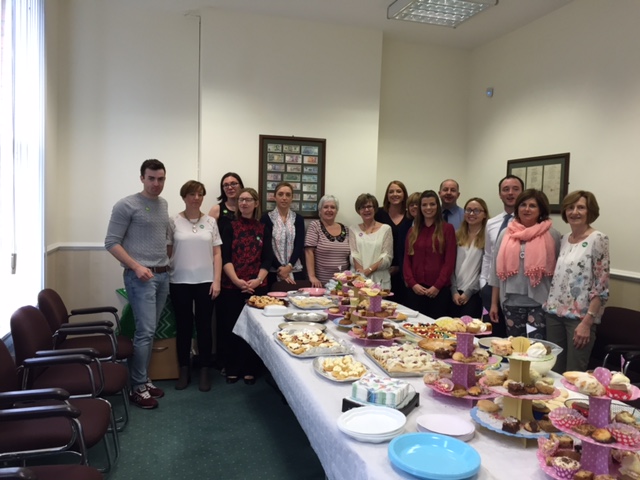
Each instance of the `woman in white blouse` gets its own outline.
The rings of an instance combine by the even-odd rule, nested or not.
[[[464,219],[456,234],[457,245],[456,266],[451,281],[451,289],[453,302],[451,316],[456,317],[468,315],[474,318],[481,318],[482,312],[482,300],[480,296],[480,278],[485,238],[485,228],[489,214],[487,205],[483,199],[475,197],[466,202],[464,209]]]
[[[362,219],[362,223],[349,227],[349,244],[351,253],[352,269],[371,279],[385,289],[391,289],[390,274],[389,270],[393,257],[393,242],[391,226],[375,221],[375,214],[378,208],[377,199],[369,193],[359,195],[355,203],[355,208]]]
[[[212,351],[212,317],[215,298],[220,294],[222,265],[221,246],[222,242],[215,219],[200,210],[206,191],[204,185],[197,181],[192,180],[185,183],[180,190],[180,194],[185,204],[185,209],[170,220],[170,236],[168,250],[170,261],[170,295],[176,318],[176,346],[180,372],[175,388],[179,390],[186,388],[190,380],[190,357],[193,326],[195,321],[198,348],[201,366],[200,370],[199,387],[200,391],[208,391],[211,387],[209,373]]]
[[[595,197],[591,192],[579,190],[569,193],[562,202],[562,218],[571,228],[571,233],[562,236],[560,251],[550,289],[548,299],[543,308],[546,312],[547,332],[547,339],[563,348],[563,352],[558,356],[554,371],[561,373],[570,370],[586,371],[595,338],[595,325],[599,323],[609,294],[609,238],[604,234],[594,229],[591,225],[599,216],[599,207]]]

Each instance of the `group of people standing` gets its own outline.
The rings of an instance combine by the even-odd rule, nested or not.
[[[293,187],[284,181],[274,191],[276,209],[262,214],[257,190],[245,187],[239,175],[230,171],[221,178],[219,202],[206,215],[200,210],[207,190],[201,182],[190,180],[179,190],[185,209],[169,219],[166,201],[160,197],[165,181],[165,166],[157,160],[146,160],[141,167],[142,192],[120,200],[114,207],[104,245],[124,266],[124,282],[135,318],[134,354],[131,363],[132,402],[143,408],[155,408],[163,392],[147,378],[154,332],[169,291],[175,312],[180,375],[175,388],[184,390],[190,382],[191,342],[195,325],[201,367],[198,387],[205,392],[211,388],[209,369],[212,365],[212,317],[215,307],[217,323],[217,355],[229,384],[242,379],[251,386],[261,362],[246,342],[231,332],[249,296],[266,294],[277,281],[294,287],[302,280],[315,287],[324,286],[336,272],[351,269],[394,291],[396,300],[432,318],[468,315],[477,318],[486,310],[497,335],[523,335],[548,339],[566,348],[564,356],[558,359],[559,370],[587,362],[594,339],[594,325],[598,323],[608,296],[608,237],[590,227],[600,213],[594,195],[587,191],[571,192],[562,203],[562,219],[571,226],[571,234],[561,237],[551,224],[549,203],[543,191],[525,188],[522,180],[510,174],[499,182],[499,195],[505,211],[491,219],[485,200],[473,196],[461,208],[456,204],[461,192],[455,179],[444,180],[438,192],[430,190],[409,195],[403,183],[394,179],[387,187],[382,208],[373,194],[359,194],[354,206],[362,221],[348,228],[337,220],[339,200],[325,194],[318,203],[318,220],[311,221],[305,230],[304,218],[291,210]]]

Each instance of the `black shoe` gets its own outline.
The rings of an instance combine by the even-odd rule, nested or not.
[[[233,384],[239,381],[239,377],[235,376],[227,376],[226,379],[226,383],[229,384]]]
[[[245,376],[244,379],[244,383],[247,385],[254,385],[256,382],[256,380],[254,376]]]
[[[190,371],[189,367],[184,367],[180,367],[179,376],[175,386],[175,390],[181,390],[186,389],[190,382]]]
[[[209,368],[205,367],[201,367],[199,377],[199,390],[203,392],[208,392],[211,388],[211,382],[209,374]]]

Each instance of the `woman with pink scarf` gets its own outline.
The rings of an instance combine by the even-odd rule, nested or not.
[[[505,316],[507,335],[543,339],[547,336],[544,313],[542,306],[547,300],[559,250],[560,235],[553,227],[549,218],[550,208],[547,197],[541,190],[527,189],[518,196],[515,206],[515,217],[498,237],[494,251],[493,266],[489,283],[493,288],[490,316],[492,322],[498,323],[498,301],[502,307]]]

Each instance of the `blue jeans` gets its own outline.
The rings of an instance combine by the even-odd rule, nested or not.
[[[151,358],[155,331],[169,293],[169,273],[155,273],[153,278],[144,282],[138,279],[134,271],[125,268],[123,276],[129,302],[133,312],[136,327],[133,342],[133,354],[129,362],[130,378],[132,388],[136,388],[146,383],[148,379],[148,369]]]

